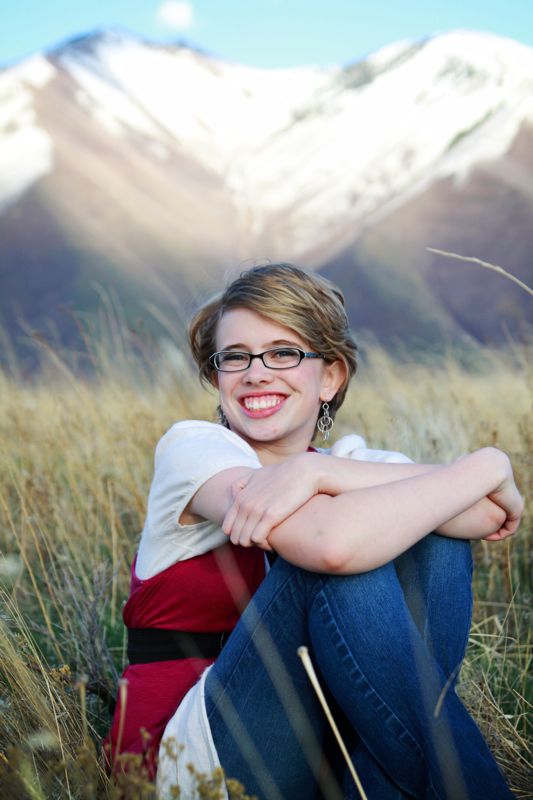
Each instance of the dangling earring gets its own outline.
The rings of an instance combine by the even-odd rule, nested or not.
[[[329,414],[329,404],[325,401],[322,405],[322,414],[319,418],[317,423],[317,427],[323,437],[324,441],[328,440],[331,430],[334,424],[334,420],[332,418]]]
[[[222,405],[218,405],[217,408],[217,414],[219,423],[223,426],[229,429],[229,425],[221,406]]]

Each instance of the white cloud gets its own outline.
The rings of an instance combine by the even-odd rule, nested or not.
[[[167,0],[159,6],[157,13],[157,21],[166,27],[178,30],[186,30],[192,27],[194,14],[192,3],[185,1],[171,0]]]

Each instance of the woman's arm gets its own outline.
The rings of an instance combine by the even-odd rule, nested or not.
[[[305,453],[288,459],[281,464],[255,471],[234,486],[235,499],[223,522],[223,528],[235,544],[263,546],[272,529],[293,513],[308,499],[320,493],[336,496],[343,493],[385,484],[404,479],[424,475],[443,466],[409,463],[389,463],[360,461],[315,453]],[[493,534],[501,528],[506,518],[505,511],[494,502],[484,497],[460,514],[438,526],[437,533],[454,538],[479,538]]]
[[[308,569],[343,574],[368,571],[395,558],[445,521],[460,514],[484,497],[492,497],[505,511],[506,521],[498,533],[501,539],[511,535],[517,530],[524,503],[515,485],[509,460],[504,454],[493,448],[485,448],[450,465],[437,468],[418,476],[334,496],[318,495],[274,530],[268,538],[269,544],[288,560]]]
[[[328,455],[320,455],[319,458],[324,459],[320,491],[333,495],[359,488],[387,483],[403,478],[419,476],[438,469],[440,465],[407,463],[397,464],[358,462],[351,459],[333,457]],[[463,512],[438,526],[436,532],[452,538],[482,538],[493,534],[505,523],[506,515],[502,508],[489,498],[483,497]]]
[[[243,486],[257,475],[263,500],[272,490],[277,492],[271,503],[257,512],[253,504],[237,516],[237,522],[244,520],[240,530],[246,543],[255,543],[253,529],[269,526],[268,545],[292,562],[309,569],[331,572],[365,572],[394,558],[425,535],[493,493],[495,501],[505,512],[506,524],[500,536],[509,535],[516,530],[523,505],[513,480],[509,459],[495,448],[486,448],[448,466],[432,467],[422,473],[418,465],[394,465],[357,462],[359,467],[370,467],[365,477],[361,468],[360,479],[375,484],[340,492],[334,496],[319,493],[317,484],[311,488],[303,466],[307,462],[298,455],[301,480],[284,481],[279,479],[294,474],[292,460],[256,471],[245,468],[225,470],[205,483],[191,501],[189,511],[227,526],[226,514],[232,511],[235,494],[239,500]],[[405,477],[385,483],[378,483],[379,470],[390,477],[392,469],[400,470]],[[287,514],[279,524],[280,510],[287,507],[286,497],[297,509]],[[339,490],[338,478],[332,476],[329,488]]]

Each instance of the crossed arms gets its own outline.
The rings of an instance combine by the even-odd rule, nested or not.
[[[487,447],[446,465],[394,464],[356,461],[317,453],[305,453],[291,457],[278,464],[257,469],[236,467],[222,471],[207,481],[193,497],[181,520],[187,522],[209,519],[219,524],[235,544],[273,549],[289,561],[310,570],[339,574],[365,572],[392,560],[432,531],[454,538],[501,540],[516,532],[524,505],[515,483],[509,458],[496,448]]]

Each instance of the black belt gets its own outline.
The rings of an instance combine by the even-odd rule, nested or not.
[[[219,655],[226,640],[231,632],[227,631],[219,632],[192,632],[167,629],[145,628],[128,628],[128,658],[130,664],[149,663],[160,661],[184,659],[194,657],[207,659],[215,658]]]

